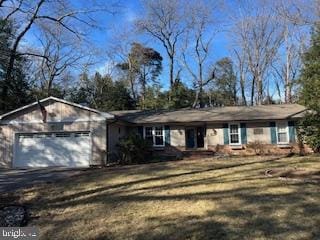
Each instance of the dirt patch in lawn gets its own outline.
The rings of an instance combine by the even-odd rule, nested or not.
[[[281,179],[288,179],[299,180],[303,181],[320,183],[320,171],[315,171],[303,169],[293,168],[288,169],[280,168],[276,168],[274,169],[269,169],[264,172],[265,175],[269,177],[278,177]]]
[[[0,198],[0,227],[11,227],[26,226],[28,221],[28,214],[27,207],[21,204],[20,201],[20,197],[14,194],[3,194]]]

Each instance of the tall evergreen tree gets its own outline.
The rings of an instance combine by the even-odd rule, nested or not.
[[[145,103],[146,99],[147,89],[151,84],[155,84],[158,77],[162,71],[162,57],[159,52],[151,48],[143,46],[142,44],[133,42],[132,45],[131,50],[126,61],[117,65],[122,71],[127,72],[131,84],[132,94],[134,98],[139,96],[140,108],[144,109],[146,108]],[[136,88],[139,92],[135,92]]]
[[[232,105],[236,105],[237,101],[237,85],[236,76],[233,68],[233,64],[232,60],[226,57],[227,58],[223,58],[216,62],[215,67],[214,73],[215,77],[212,83],[211,88],[209,88],[209,105],[228,106]]]
[[[31,94],[31,87],[27,77],[26,70],[28,63],[27,59],[21,56],[17,56],[13,69],[12,73],[12,77],[11,82],[5,81],[7,66],[9,63],[9,59],[10,53],[12,46],[13,37],[15,33],[13,24],[10,21],[0,20],[0,94],[0,107],[1,105],[0,113],[6,112],[30,103],[33,100]]]
[[[307,52],[304,54],[303,61],[303,67],[301,73],[300,79],[300,83],[302,88],[301,93],[301,103],[308,107],[311,111],[307,113],[302,123],[306,142],[312,147],[315,152],[320,152],[320,22],[314,26],[312,33],[311,41],[311,45]]]
[[[171,96],[171,100],[170,103],[169,108],[173,109],[177,109],[182,108],[191,107],[195,98],[195,92],[191,89],[189,88],[179,80],[176,80],[172,87],[172,89],[170,93],[168,93],[168,99],[170,95]]]
[[[136,104],[132,97],[123,80],[115,81],[108,75],[104,76],[97,72],[95,73],[93,77],[89,77],[87,73],[85,72],[80,75],[80,83],[78,87],[73,88],[69,95],[68,99],[73,102],[83,104],[101,111],[126,110],[135,109]]]
[[[163,109],[166,107],[167,101],[168,103],[167,97],[161,90],[161,89],[160,85],[155,84],[152,86],[150,86],[146,88],[145,98],[144,103],[145,109]]]

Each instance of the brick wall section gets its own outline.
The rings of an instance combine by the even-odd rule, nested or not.
[[[235,155],[242,156],[252,156],[257,155],[256,150],[249,146],[243,145],[241,149],[234,149],[229,145],[208,145],[208,149],[203,151],[212,151],[213,155],[216,153],[221,154]],[[280,147],[277,145],[267,144],[263,144],[263,152],[260,153],[260,155],[283,155],[292,153],[296,154],[300,154],[300,149],[298,144],[294,144],[284,147]],[[177,147],[167,146],[164,148],[153,151],[154,156],[176,156],[177,158],[181,158],[186,150],[185,147]],[[304,153],[307,154],[313,152],[311,148],[304,144]],[[201,150],[192,151],[193,154],[197,154],[197,152],[201,152]]]
[[[280,155],[293,153],[298,154],[302,152],[300,151],[304,151],[304,153],[311,153],[313,152],[311,148],[306,145],[304,145],[304,149],[300,149],[298,144],[293,144],[286,146],[281,147],[277,145],[267,144],[263,144],[263,147],[261,153],[258,148],[257,151],[252,147],[249,146],[251,145],[242,145],[242,149],[234,148],[234,149],[229,145],[222,145],[208,146],[208,150],[209,149],[217,153],[221,153],[225,154],[236,155],[244,156],[257,155],[257,153],[256,152],[260,153],[262,155]]]

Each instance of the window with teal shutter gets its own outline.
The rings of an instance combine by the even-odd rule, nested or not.
[[[271,142],[273,144],[277,144],[277,138],[276,127],[276,123],[274,122],[270,122],[270,126]]]
[[[229,128],[228,123],[224,123],[226,124],[223,124],[223,128],[224,142],[225,145],[229,144]]]
[[[170,135],[170,126],[166,125],[165,128],[165,144],[166,146],[170,146],[170,140],[171,142]]]
[[[243,144],[247,144],[247,134],[246,123],[240,123],[241,133],[241,143]]]
[[[142,138],[143,138],[143,126],[139,126],[137,127],[138,131],[138,135]]]
[[[294,121],[288,121],[289,133],[289,141],[290,143],[294,143],[295,141],[295,134],[296,136],[295,129],[295,125]]]

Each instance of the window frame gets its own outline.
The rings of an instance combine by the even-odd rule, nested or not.
[[[276,123],[276,130],[277,140],[277,144],[281,145],[285,145],[289,144],[289,129],[288,122],[284,121],[279,121],[277,122]],[[284,124],[285,125],[287,140],[286,142],[279,142],[279,127],[280,124]],[[280,132],[280,133],[284,133],[285,132]]]
[[[151,126],[145,126],[143,129],[143,138],[146,139],[147,139],[146,131],[147,133],[146,129],[149,128],[151,128],[151,135],[147,137],[150,137],[152,140],[152,145],[154,145],[154,140],[153,127]]]
[[[152,146],[155,147],[164,147],[165,145],[165,130],[164,125],[153,125],[151,126],[144,126],[143,129],[143,138],[146,139],[146,128],[152,128]],[[156,144],[156,136],[158,137],[162,136],[163,144],[159,145]],[[156,128],[157,128],[160,127],[162,128],[162,135],[158,135],[154,134],[156,133]]]
[[[233,146],[237,146],[242,145],[241,134],[241,132],[240,123],[229,123],[228,126],[229,141],[229,145]],[[238,143],[231,143],[231,135],[234,134],[235,136],[235,133],[231,133],[230,128],[231,125],[237,125],[238,127],[238,135],[239,139]]]

